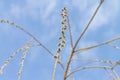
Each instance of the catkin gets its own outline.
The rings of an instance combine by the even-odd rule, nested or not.
[[[67,28],[67,9],[64,7],[62,10],[62,15],[61,13],[62,19],[61,23],[62,25],[61,32],[61,36],[59,37],[60,43],[59,41],[57,52],[55,58],[58,58],[58,62],[59,62],[60,54],[61,50],[64,46],[66,42],[65,37],[66,39],[65,35],[65,31]]]

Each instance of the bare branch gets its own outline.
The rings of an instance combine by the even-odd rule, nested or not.
[[[16,55],[20,52],[26,49],[26,47],[29,47],[27,46],[31,47],[32,46],[28,45],[28,42],[26,45],[16,50],[12,53],[12,56],[11,54],[7,60],[6,59],[4,63],[0,68],[0,73],[1,75],[3,71],[7,66],[10,62],[15,56]]]
[[[120,50],[120,47],[116,46],[112,44],[107,44],[110,46],[118,50]]]
[[[31,37],[42,47],[53,57],[54,57],[53,53],[45,46],[34,36],[29,32],[20,26],[16,24],[15,23],[8,20],[0,20],[0,23],[6,23],[10,25],[14,26],[18,29],[22,31],[26,34]]]
[[[72,49],[73,47],[73,45],[72,34],[71,26],[69,21],[69,17],[67,16],[68,25],[70,38],[70,42]]]
[[[77,54],[81,52],[86,51],[91,49],[96,48],[103,45],[108,44],[112,42],[120,39],[120,36],[113,38],[112,39],[98,44],[88,47],[80,49],[75,51],[74,54]]]
[[[28,53],[28,51],[30,47],[32,41],[30,41],[32,40],[28,41],[26,46],[25,47],[22,58],[22,61],[20,63],[20,68],[18,72],[18,80],[21,80],[21,76],[23,72],[23,69],[26,57]]]
[[[52,80],[55,80],[55,77],[56,73],[57,65],[59,62],[59,55],[57,55],[56,60],[54,64],[54,67],[52,76]]]
[[[87,69],[96,68],[100,68],[105,69],[103,68],[110,69],[112,68],[109,66],[84,66],[86,67],[81,67],[74,70],[66,76],[69,77],[73,74],[79,71]]]
[[[110,76],[111,76],[113,80],[117,80],[116,79],[115,75],[111,72],[111,69],[108,69],[104,68],[109,75]]]
[[[118,61],[114,62],[110,60],[105,60],[93,59],[87,59],[83,58],[85,59],[81,58],[83,59],[76,58],[78,59],[73,59],[73,61],[78,61],[82,60],[83,62],[83,60],[91,62],[98,62],[105,63],[109,64],[116,65],[120,62]]]
[[[91,23],[95,17],[97,13],[103,2],[103,0],[101,0],[98,6],[93,15],[86,26],[84,30],[83,28],[83,30],[76,42],[74,47],[75,49],[78,44],[80,40],[83,36],[89,27]]]
[[[100,1],[99,5],[98,6],[90,20],[87,25],[83,31],[80,35],[75,44],[76,45],[74,45],[69,58],[67,64],[64,74],[64,80],[68,79],[67,78],[67,74],[68,74],[69,67],[71,63],[72,58],[74,54],[75,49],[77,46],[80,40],[87,30],[94,18],[96,14],[101,6],[103,2],[104,1]]]
[[[116,80],[120,80],[120,78],[116,71],[113,69],[112,70],[113,74],[116,76]]]

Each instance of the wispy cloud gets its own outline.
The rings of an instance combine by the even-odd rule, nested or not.
[[[89,30],[94,31],[99,30],[101,28],[107,28],[107,32],[105,32],[104,36],[103,34],[104,38],[105,39],[109,39],[111,36],[111,38],[115,36],[116,35],[118,35],[115,28],[114,30],[111,24],[112,21],[113,23],[116,22],[117,19],[116,19],[118,15],[120,10],[119,5],[120,1],[118,0],[113,0],[111,1],[105,1],[100,9],[100,10],[93,21],[89,29]],[[92,11],[89,13],[94,13]],[[110,26],[105,26],[105,25],[109,25]],[[94,6],[93,8],[95,8]]]
[[[109,22],[117,17],[116,15],[118,14],[119,8],[119,0],[115,0],[113,1],[105,1],[100,9],[100,10],[96,16],[93,22],[92,23],[90,30],[97,30],[101,27],[105,27],[104,24],[109,24]],[[97,5],[93,6],[93,7],[90,12],[89,15],[91,16],[93,13]]]
[[[87,0],[72,0],[72,5],[76,8],[78,8],[79,12],[82,12],[86,10],[88,5],[88,4]]]
[[[45,7],[41,9],[40,10],[41,16],[43,19],[47,19],[50,15],[52,12],[53,11],[55,10],[56,6],[56,0],[52,0],[47,2],[50,4],[44,4]]]
[[[50,0],[52,1],[46,0],[42,1],[44,0],[26,0],[26,2],[24,6],[13,4],[11,4],[11,7],[10,12],[14,17],[18,18],[22,16],[29,16],[34,18],[38,18],[42,20],[46,20],[51,14],[53,10],[55,10],[57,2],[56,4],[56,0]]]
[[[118,13],[120,10],[119,5],[120,1],[118,0],[107,1],[105,0],[102,6],[94,19],[94,21],[92,23],[90,29],[89,27],[89,31],[97,30],[102,27],[106,24],[109,24],[110,21],[115,19],[116,18]],[[84,27],[85,23],[87,23],[93,13],[98,5],[98,4],[100,0],[96,0],[98,1],[94,0],[93,1],[87,0],[72,0],[72,3],[69,2],[68,6],[70,3],[72,7],[70,8],[75,9],[77,10],[76,14],[77,13],[81,16],[81,20],[79,17],[76,21],[78,22],[79,20],[79,25],[82,25],[82,29]],[[75,21],[74,23],[76,24]],[[80,28],[81,30],[81,27]]]
[[[19,18],[20,18],[22,12],[20,7],[16,5],[11,5],[11,13],[14,17]]]

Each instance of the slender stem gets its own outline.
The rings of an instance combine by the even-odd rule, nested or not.
[[[72,36],[72,32],[69,20],[69,17],[67,15],[68,26],[70,38],[70,42],[72,49],[73,47],[73,43]]]
[[[74,54],[75,49],[77,46],[80,40],[87,30],[94,18],[96,14],[101,6],[103,2],[101,0],[100,3],[94,13],[87,25],[83,31],[80,35],[75,44],[72,50],[69,58],[67,64],[64,74],[64,80],[68,79],[67,78],[68,71],[72,60],[72,58]]]
[[[114,79],[112,80],[116,80],[116,79],[115,75],[111,72],[111,69],[109,69],[105,68],[106,71],[109,75],[110,76]]]
[[[67,63],[67,66],[64,73],[64,80],[68,79],[67,78],[68,71],[70,66],[70,62],[71,63],[74,52],[72,49],[72,51],[70,57]]]
[[[75,44],[75,49],[78,44],[80,40],[83,36],[89,27],[91,23],[96,15],[103,2],[100,2],[100,3],[95,11],[93,15],[86,26],[85,29],[83,29],[82,33],[80,35]]]
[[[52,80],[55,80],[56,71],[58,62],[59,62],[59,58],[57,56],[55,63],[54,62],[54,67],[52,76]]]
[[[67,75],[67,77],[68,77],[77,72],[82,70],[94,68],[101,68],[105,69],[103,68],[110,69],[112,68],[109,66],[84,66],[86,67],[81,67],[74,70],[72,72]]]
[[[45,46],[34,36],[29,32],[20,26],[19,26],[13,22],[12,22],[8,20],[0,20],[0,23],[6,23],[16,27],[17,28],[22,31],[26,34],[31,37],[42,47],[52,56],[54,57],[53,53]]]
[[[120,36],[113,38],[107,41],[103,42],[100,43],[95,45],[83,48],[75,51],[74,53],[77,54],[81,52],[95,48],[96,48],[100,46],[107,44],[120,39]]]
[[[120,80],[120,78],[116,71],[113,69],[112,70],[113,74],[116,76],[116,80]]]

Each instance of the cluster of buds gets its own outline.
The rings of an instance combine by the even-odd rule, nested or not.
[[[24,64],[24,62],[26,58],[28,51],[28,50],[31,46],[31,41],[32,40],[28,41],[26,45],[15,51],[4,63],[0,68],[0,74],[2,74],[4,69],[5,69],[5,68],[15,56],[17,54],[22,51],[24,51],[21,63],[20,64],[20,68],[18,72],[18,80],[20,80],[23,70]]]
[[[14,57],[17,53],[21,52],[24,48],[23,47],[19,49],[14,52],[4,63],[0,69],[0,74],[2,74],[4,69]]]
[[[15,23],[8,20],[0,20],[0,23],[7,23],[11,25],[15,25]]]
[[[61,23],[62,25],[61,34],[62,34],[59,38],[60,41],[58,45],[57,54],[55,57],[55,58],[59,58],[60,57],[60,53],[63,46],[64,48],[65,42],[65,31],[67,28],[67,9],[65,8],[62,9],[62,12],[61,16],[62,14],[62,19]]]
[[[28,34],[28,32],[26,31],[20,26],[11,21],[7,20],[3,20],[5,19],[1,20],[0,19],[0,23],[6,23],[10,25],[14,26],[19,29],[23,31]]]
[[[22,57],[22,61],[20,63],[20,68],[18,72],[18,80],[21,80],[21,77],[23,70],[25,60],[28,53],[28,51],[31,46],[32,40],[30,40],[30,42],[29,40],[24,48],[23,56]]]

